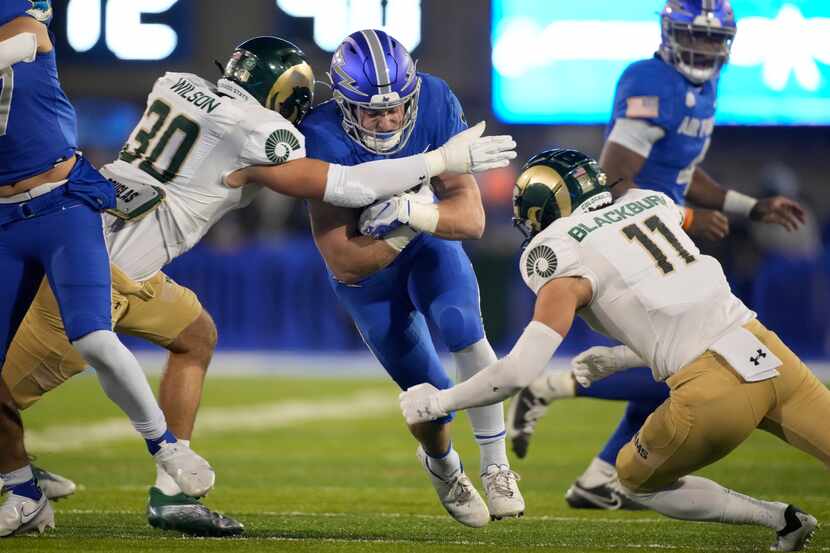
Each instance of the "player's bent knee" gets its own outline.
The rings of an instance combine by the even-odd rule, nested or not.
[[[645,465],[637,458],[638,454],[634,445],[633,440],[624,446],[620,451],[616,460],[616,466],[618,478],[621,485],[627,490],[634,493],[642,492],[646,491],[644,485],[648,477]]]
[[[218,330],[210,314],[203,308],[198,317],[180,333],[167,349],[173,353],[182,354],[195,355],[209,359],[215,350],[218,340]]]
[[[470,346],[481,340],[484,336],[481,316],[478,310],[456,306],[447,306],[438,312],[436,323],[443,339],[450,351],[455,352]]]

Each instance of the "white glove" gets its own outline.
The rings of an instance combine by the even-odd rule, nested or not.
[[[449,415],[441,406],[439,399],[439,390],[429,383],[424,383],[411,387],[405,391],[400,393],[399,398],[401,409],[408,425],[426,422],[440,418]]]
[[[417,192],[408,192],[376,203],[364,209],[361,213],[358,227],[361,234],[379,239],[390,233],[402,225],[408,224],[416,231],[434,232],[438,219],[437,209],[434,205],[436,198],[428,183],[419,188]]]
[[[627,346],[606,347],[600,346],[594,346],[574,357],[571,362],[572,372],[576,381],[582,386],[587,388],[594,382],[619,371],[638,366],[644,366],[645,362]]]
[[[445,173],[477,173],[509,165],[509,161],[516,157],[516,143],[511,135],[506,135],[482,137],[486,123],[482,121],[477,124],[457,134],[451,138],[444,145],[433,151],[426,154],[427,161],[430,166],[430,174],[434,176]]]
[[[373,204],[362,211],[359,220],[359,232],[364,235],[379,239],[409,221],[411,209],[412,193],[405,193]]]

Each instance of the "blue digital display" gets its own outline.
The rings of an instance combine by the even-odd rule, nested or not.
[[[652,0],[581,0],[577,2],[552,2],[548,0],[492,0],[492,100],[494,112],[503,122],[526,124],[604,124],[608,122],[617,79],[629,63],[652,56],[660,44],[659,12],[664,2]],[[830,2],[823,0],[731,0],[737,17],[738,30],[729,64],[721,73],[716,121],[721,124],[748,125],[830,125]]]

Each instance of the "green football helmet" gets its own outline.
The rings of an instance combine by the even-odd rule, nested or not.
[[[246,41],[237,46],[225,67],[223,78],[235,83],[256,99],[265,107],[279,113],[294,124],[298,124],[312,106],[315,80],[312,69],[304,53],[296,46],[290,42],[274,36],[260,36]]]
[[[531,157],[524,165],[513,189],[514,224],[528,240],[559,218],[571,215],[578,206],[591,207],[609,204],[612,199],[606,175],[593,158],[581,152],[570,149],[550,149]]]

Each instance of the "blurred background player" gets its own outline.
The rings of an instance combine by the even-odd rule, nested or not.
[[[817,526],[816,518],[789,504],[759,500],[725,488],[706,478],[688,475],[724,457],[749,437],[756,428],[764,429],[826,464],[830,464],[830,435],[816,421],[830,417],[830,392],[777,336],[766,328],[732,292],[718,261],[701,253],[681,227],[685,213],[664,193],[633,189],[614,201],[598,163],[580,152],[560,149],[542,152],[525,163],[514,192],[516,224],[529,240],[518,265],[525,282],[537,297],[532,319],[508,355],[463,383],[445,391],[423,383],[401,394],[401,406],[408,424],[419,423],[455,410],[499,402],[521,389],[541,374],[571,328],[577,313],[598,331],[623,343],[615,348],[595,347],[574,359],[574,372],[582,385],[629,367],[651,365],[654,378],[666,382],[672,393],[619,454],[617,464],[624,491],[640,503],[670,517],[686,520],[755,525],[770,528],[777,534],[772,551],[796,551],[804,548]]]
[[[484,214],[476,181],[468,175],[432,180],[438,205],[428,185],[370,208],[361,219],[359,211],[338,209],[313,201],[309,209],[315,242],[331,274],[331,283],[340,301],[351,316],[370,350],[402,390],[426,381],[441,389],[451,385],[431,339],[428,320],[452,353],[462,381],[496,359],[483,331],[475,272],[458,239],[479,239],[484,229]],[[349,35],[333,54],[330,75],[334,98],[313,110],[302,124],[309,155],[345,166],[375,159],[393,158],[435,149],[466,127],[460,103],[444,81],[418,71],[406,49],[394,38],[379,30],[364,30]],[[474,527],[484,526],[492,518],[520,516],[525,506],[506,455],[503,412],[501,404],[468,411],[480,450],[481,476],[487,500],[486,505],[465,473],[457,452],[453,449],[449,429],[452,414],[436,422],[409,426],[419,445],[417,455],[447,511],[459,522]],[[367,233],[383,239],[360,234],[359,227]]]
[[[109,261],[101,227],[101,210],[117,206],[112,186],[77,152],[75,113],[59,84],[52,37],[47,27],[53,15],[49,0],[7,0],[0,7],[0,177],[0,269],[5,289],[0,308],[0,362],[45,274],[58,302],[69,340],[95,370],[106,394],[127,414],[136,430],[145,438],[149,451],[163,471],[170,473],[191,495],[203,495],[212,488],[215,476],[207,462],[178,441],[169,430],[139,364],[111,330]],[[0,436],[0,478],[9,494],[0,510],[0,536],[55,526],[53,512],[34,477],[22,443],[22,422],[5,385],[0,386]]]
[[[599,161],[613,186],[612,191],[617,198],[633,187],[662,191],[681,206],[687,200],[698,207],[685,209],[684,227],[693,237],[720,241],[729,231],[728,215],[780,225],[791,231],[804,221],[803,211],[797,203],[779,195],[759,200],[723,187],[699,166],[707,152],[714,127],[718,80],[721,68],[727,63],[736,28],[735,19],[729,0],[668,0],[661,13],[662,42],[655,57],[630,64],[618,81],[608,135]],[[508,416],[508,430],[514,450],[519,457],[525,457],[535,426],[552,400],[577,396],[629,401],[623,419],[602,450],[565,494],[570,507],[612,509],[638,507],[614,489],[616,474],[614,463],[620,448],[629,441],[651,412],[668,397],[668,387],[652,379],[649,368],[641,367],[624,372],[586,388],[577,387],[570,372],[550,372],[521,392],[511,403]]]
[[[225,213],[248,205],[262,188],[294,196],[321,199],[348,206],[366,205],[381,196],[402,191],[445,169],[463,171],[507,164],[514,144],[511,139],[477,138],[477,131],[472,129],[435,153],[344,168],[305,158],[304,138],[295,127],[313,104],[314,73],[304,54],[294,44],[276,37],[263,36],[248,40],[237,46],[217,84],[189,73],[168,73],[158,79],[148,97],[145,115],[133,130],[118,159],[100,170],[115,183],[120,195],[135,198],[130,214],[105,215],[105,233],[113,266],[113,318],[116,330],[144,338],[170,351],[159,389],[161,406],[180,442],[189,445],[206,375],[218,335],[213,320],[192,291],[176,283],[160,270],[168,263],[192,248]],[[2,375],[18,408],[27,409],[49,391],[83,370],[87,364],[66,339],[55,296],[44,282],[10,348]],[[244,527],[234,519],[215,513],[187,494],[161,469],[149,494],[147,518],[152,526],[198,535],[225,536],[241,533]],[[45,472],[53,488],[67,479]],[[164,202],[146,191],[164,189]]]

